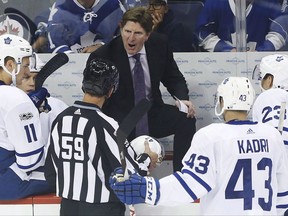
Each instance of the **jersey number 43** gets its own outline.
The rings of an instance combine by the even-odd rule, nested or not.
[[[256,171],[252,173],[252,159],[239,159],[237,162],[233,172],[227,185],[225,192],[225,199],[243,199],[244,206],[244,210],[252,210],[252,201],[255,196],[255,190],[253,189],[252,180],[253,174],[255,179],[257,175]],[[267,196],[265,199],[264,197],[258,198],[258,203],[264,211],[270,211],[272,204],[272,197],[273,191],[271,186],[271,182],[272,162],[270,158],[262,158],[257,165],[257,171],[263,171],[267,172],[267,178],[264,183],[265,190],[267,190]],[[241,176],[243,181],[242,190],[236,190],[236,185],[238,181]],[[262,184],[261,179],[259,179],[259,184]]]

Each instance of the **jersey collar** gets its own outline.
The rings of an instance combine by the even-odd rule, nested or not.
[[[257,122],[255,122],[248,120],[240,120],[234,119],[232,120],[231,120],[227,122],[226,123],[226,124],[237,125],[242,125],[247,124],[252,125],[253,124],[257,124]]]

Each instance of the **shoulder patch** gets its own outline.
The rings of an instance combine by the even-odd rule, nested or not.
[[[33,118],[33,114],[30,112],[26,113],[23,113],[19,115],[21,121],[28,120],[32,118]]]

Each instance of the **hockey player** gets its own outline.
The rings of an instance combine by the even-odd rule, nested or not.
[[[63,52],[68,53],[91,53],[104,43],[109,42],[113,37],[117,35],[118,30],[118,24],[125,10],[123,4],[118,0],[64,0],[57,0],[51,10],[48,22],[48,28],[47,28],[50,50],[55,53]]]
[[[254,103],[252,112],[253,120],[256,121],[269,124],[281,131],[284,142],[288,154],[288,122],[287,118],[288,102],[288,70],[288,56],[280,54],[272,54],[262,58],[260,64],[256,66],[253,75],[253,79],[257,79],[260,81],[260,85],[262,92],[257,98]],[[284,107],[281,111],[281,104]]]
[[[254,99],[254,91],[249,80],[244,77],[230,77],[223,80],[217,90],[217,102],[215,108],[216,116],[222,116],[226,123],[214,123],[199,130],[194,136],[190,148],[182,160],[183,164],[182,170],[159,180],[151,177],[142,177],[133,173],[128,180],[119,183],[114,173],[123,173],[120,167],[110,176],[110,186],[121,201],[128,204],[147,203],[154,205],[168,205],[180,203],[190,203],[201,197],[200,210],[202,215],[278,215],[282,215],[288,207],[288,189],[287,180],[288,176],[287,159],[285,155],[280,133],[272,126],[247,120],[247,116]]]
[[[235,0],[206,0],[197,23],[195,32],[199,40],[199,44],[205,51],[214,52],[225,52],[236,51],[236,33],[235,18],[236,12]],[[278,50],[285,45],[285,40],[287,37],[287,31],[283,28],[281,23],[275,20],[281,15],[281,8],[280,4],[270,0],[246,0],[246,19],[247,51],[273,51]]]
[[[30,95],[30,99],[22,90],[10,85],[16,85],[16,78],[29,70],[29,58],[32,54],[32,48],[29,42],[18,36],[8,34],[0,35],[0,125],[1,123],[0,141],[0,200],[9,200],[22,198],[30,195],[49,192],[50,188],[44,178],[44,174],[37,171],[44,163],[44,141],[42,138],[41,127],[39,117],[39,112],[35,106],[39,107],[46,98],[47,94],[47,89],[42,89]]]
[[[116,141],[115,132],[118,128],[118,123],[113,119],[104,114],[101,110],[103,104],[116,90],[118,86],[119,74],[115,66],[109,61],[99,58],[92,58],[87,61],[82,84],[82,88],[84,92],[83,101],[77,101],[71,106],[58,115],[52,126],[49,149],[45,165],[45,175],[50,184],[56,186],[58,196],[62,197],[60,215],[124,215],[125,211],[125,205],[119,201],[109,186],[109,176],[114,169],[121,166],[119,149]],[[151,148],[146,148],[143,155],[138,155],[137,150],[129,149],[132,146],[126,141],[127,152],[131,153],[131,157],[127,154],[127,166],[131,169],[137,168],[138,173],[140,169],[148,171],[151,162],[158,160],[157,155],[151,153]],[[142,167],[137,166],[135,159],[144,162]],[[145,154],[151,155],[149,158]],[[153,142],[148,139],[147,142]],[[144,172],[143,175],[148,174]]]
[[[42,68],[45,64],[44,63],[40,58],[38,54],[34,53],[33,54],[30,58],[30,71],[26,70],[22,75],[17,76],[16,82],[16,86],[21,89],[26,93],[29,94],[33,94],[33,92],[37,91],[35,88],[35,80],[38,73]],[[48,103],[51,109],[49,112],[41,112],[40,114],[40,118],[42,131],[42,135],[45,141],[48,142],[48,139],[52,123],[58,114],[68,107],[68,105],[62,101],[54,97],[48,97],[47,99]]]

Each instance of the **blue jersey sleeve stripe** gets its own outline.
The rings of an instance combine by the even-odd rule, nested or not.
[[[40,148],[30,152],[24,153],[19,153],[15,152],[15,155],[19,157],[27,157],[32,155],[37,154],[44,151],[44,147],[42,147]]]
[[[193,200],[199,199],[198,198],[186,183],[179,175],[178,173],[174,173],[174,175],[176,178],[178,180],[185,190],[190,196]]]
[[[208,192],[211,190],[211,187],[204,181],[192,172],[190,170],[184,169],[183,168],[182,173],[185,173],[189,175],[202,185]]]
[[[277,193],[278,198],[279,197],[288,196],[288,191],[285,192]]]
[[[18,164],[17,162],[17,164],[20,169],[29,169],[33,167],[34,166],[39,163],[43,156],[43,153],[45,152],[42,151],[38,158],[38,160],[34,163],[27,166],[23,166]]]

